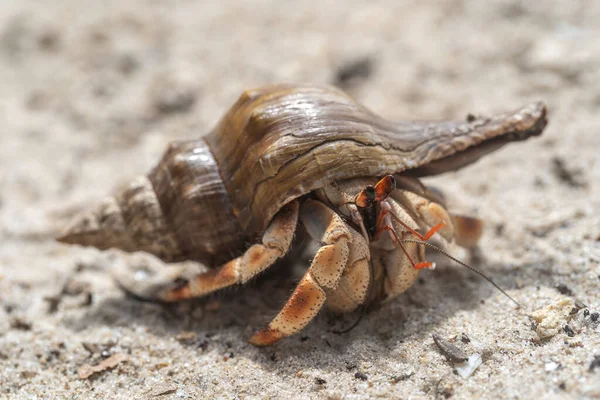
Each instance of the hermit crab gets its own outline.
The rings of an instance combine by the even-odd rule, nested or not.
[[[390,300],[407,290],[416,279],[420,269],[433,267],[424,254],[432,235],[468,248],[476,244],[483,225],[478,219],[449,214],[442,194],[423,185],[417,178],[458,169],[507,144],[541,134],[546,124],[546,109],[543,103],[532,103],[515,111],[488,117],[469,116],[463,121],[392,122],[375,115],[343,92],[330,86],[294,85],[273,85],[244,92],[211,132],[190,140],[171,143],[157,167],[90,211],[76,217],[58,240],[62,242],[131,251],[147,251],[166,261],[195,260],[211,268],[194,276],[165,275],[143,288],[124,278],[120,284],[141,297],[170,302],[202,296],[223,288],[246,283],[281,259],[295,244],[295,235],[301,228],[320,246],[286,304],[272,322],[249,340],[256,345],[269,345],[304,328],[326,303],[333,312],[349,312],[364,304]]]

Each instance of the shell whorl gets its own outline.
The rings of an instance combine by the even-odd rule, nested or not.
[[[121,194],[102,203],[97,209],[78,218],[59,240],[102,248],[115,247],[130,251],[145,250],[167,261],[190,259],[214,265],[230,260],[244,251],[244,244],[253,240],[265,230],[273,217],[286,203],[334,182],[361,177],[376,177],[391,173],[416,176],[433,175],[460,168],[507,143],[539,135],[546,125],[546,109],[544,103],[533,103],[514,111],[489,117],[469,118],[465,121],[420,121],[390,122],[376,115],[336,88],[325,86],[299,85],[272,85],[244,92],[211,132],[202,139],[172,143],[157,166],[144,178],[137,180]]]
[[[62,242],[92,246],[104,249],[113,247],[128,251],[147,251],[166,261],[189,259],[200,261],[208,265],[223,262],[239,251],[244,241],[244,237],[232,213],[228,195],[219,175],[216,163],[206,143],[202,140],[172,142],[159,164],[145,177],[138,178],[114,197],[107,198],[94,209],[77,217],[59,238]]]
[[[546,124],[546,109],[544,103],[533,103],[513,112],[459,121],[414,121],[392,122],[377,116],[340,90],[329,86],[279,84],[246,91],[230,109],[217,126],[206,138],[220,167],[221,175],[229,188],[234,212],[242,228],[248,232],[259,232],[265,229],[273,216],[283,205],[330,182],[360,177],[379,176],[413,170],[419,171],[415,176],[436,174],[460,168],[511,141],[523,140],[541,133]],[[434,168],[425,168],[432,163]]]

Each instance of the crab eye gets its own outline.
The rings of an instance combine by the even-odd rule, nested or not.
[[[387,175],[381,179],[375,186],[376,198],[377,201],[383,201],[392,193],[396,186],[396,181],[393,175]]]
[[[364,188],[356,197],[355,204],[359,207],[364,208],[368,207],[372,205],[376,198],[376,191],[373,186],[369,185]]]
[[[393,191],[396,187],[396,181],[393,175],[388,175],[390,182],[391,191],[392,189]]]
[[[376,197],[376,191],[374,187],[370,185],[366,187],[365,186],[364,192],[369,200],[374,200]]]

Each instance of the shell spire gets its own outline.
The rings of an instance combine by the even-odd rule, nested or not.
[[[117,248],[127,251],[146,251],[168,261],[177,260],[183,256],[174,234],[170,229],[164,218],[160,205],[151,183],[147,177],[140,177],[114,197],[109,197],[102,201],[94,208],[77,216],[66,228],[57,240],[65,243],[96,247],[100,249]]]
[[[202,262],[206,265],[217,265],[228,260],[232,255],[242,252],[246,238],[234,215],[228,193],[219,175],[217,164],[204,140],[191,140],[171,143],[158,164],[147,176],[138,178],[115,196],[104,200],[92,210],[77,216],[58,239],[62,242],[106,249],[112,247],[128,251],[146,251],[168,262],[180,261],[188,259]]]

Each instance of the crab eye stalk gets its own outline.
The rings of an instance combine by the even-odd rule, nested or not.
[[[396,187],[396,181],[393,175],[387,175],[380,180],[375,186],[376,201],[382,201],[386,199],[392,192]]]
[[[364,208],[368,207],[372,205],[376,198],[376,189],[372,186],[368,184],[357,196],[355,202],[358,207]]]

